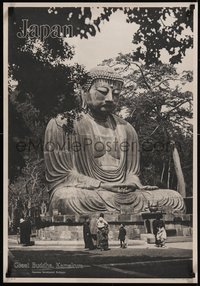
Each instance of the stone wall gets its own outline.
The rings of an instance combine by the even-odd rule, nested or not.
[[[127,214],[105,213],[105,218],[109,224],[109,240],[118,240],[119,227],[121,223],[124,223],[127,231],[127,238],[132,240],[133,239],[140,239],[141,234],[152,233],[153,231],[152,227],[152,223],[155,218],[156,214],[149,213],[137,214]],[[69,219],[69,217],[65,216],[59,216],[57,215],[52,218],[48,217],[43,218],[43,222],[45,221],[51,224],[50,226],[41,228],[37,231],[37,238],[43,240],[83,240],[83,224],[86,216],[77,216]],[[192,216],[185,214],[163,214],[163,219],[165,222],[165,226],[169,236],[170,234],[178,236],[192,236]],[[93,217],[98,218],[99,214],[94,214],[89,218]],[[147,227],[147,219],[148,221],[149,227]]]
[[[179,236],[192,236],[192,215],[188,214],[184,214],[178,215],[180,214],[172,215],[167,214],[164,216],[165,226],[166,230],[175,229],[176,231],[176,235]]]
[[[41,239],[42,240],[83,240],[83,226],[81,225],[74,226],[64,225],[59,225],[55,226],[51,226],[39,229],[37,232],[37,238]],[[140,239],[140,235],[141,233],[145,233],[145,230],[144,225],[130,224],[132,225],[126,224],[127,236],[128,239]],[[109,240],[118,240],[119,229],[119,225],[117,224],[109,224]]]

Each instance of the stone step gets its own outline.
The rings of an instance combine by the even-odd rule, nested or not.
[[[56,245],[71,246],[84,247],[84,241],[79,240],[75,241],[77,240],[41,240],[34,239],[34,241],[36,246],[42,246],[46,245],[53,246],[53,245],[58,246]],[[142,240],[127,240],[127,244],[130,246],[138,245],[145,245],[147,244],[146,241]],[[109,242],[109,246],[119,246],[121,242],[112,240],[110,241]],[[18,244],[17,240],[12,238],[10,238],[9,241],[9,245],[14,245]]]
[[[168,243],[183,242],[192,242],[192,237],[190,236],[174,236],[172,237],[167,237],[167,238],[166,242]],[[147,243],[150,244],[155,244],[155,237],[151,237],[147,238]]]
[[[40,240],[36,240],[35,243],[35,245],[43,245],[48,243],[50,246],[50,244],[53,245],[69,245],[69,246],[71,245],[84,246],[84,242],[82,241],[49,241],[45,240],[45,241]],[[127,241],[128,245],[145,245],[146,243],[145,241],[139,240],[129,240]],[[109,241],[109,245],[112,246],[116,246],[120,245],[120,242],[118,241]]]
[[[45,240],[38,240],[37,238],[33,239],[33,238],[30,240],[34,241],[35,246],[46,246],[44,245],[55,246],[61,245],[65,246],[82,247],[84,246],[84,241],[82,240],[49,240],[43,239]],[[153,234],[141,234],[141,239],[134,240],[128,239],[126,243],[130,246],[144,245],[151,244],[155,244],[155,238]],[[192,242],[192,237],[190,236],[176,236],[174,237],[167,237],[167,243],[186,242]],[[18,245],[17,237],[13,237],[8,239],[8,244],[11,245]],[[109,245],[112,246],[119,246],[119,241],[115,240],[109,240]]]

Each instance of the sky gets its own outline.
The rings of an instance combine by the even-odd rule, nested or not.
[[[96,36],[88,39],[80,39],[79,37],[75,37],[67,39],[67,42],[75,46],[75,50],[76,52],[73,61],[85,65],[87,69],[93,68],[95,66],[100,63],[105,59],[116,57],[120,52],[125,53],[132,51],[133,44],[131,42],[134,34],[137,30],[137,24],[130,24],[126,23],[126,17],[121,10],[111,15],[109,22],[105,21],[100,24],[100,28],[101,32],[97,32]]]
[[[66,39],[69,44],[75,46],[75,55],[72,61],[70,61],[71,64],[76,63],[82,64],[87,68],[85,69],[90,69],[101,63],[103,60],[116,57],[120,53],[128,53],[132,52],[135,47],[132,42],[133,35],[137,30],[139,26],[134,23],[126,23],[126,15],[124,15],[123,11],[118,11],[111,15],[109,22],[105,21],[100,24],[100,28],[101,32],[97,32],[96,37],[90,37],[87,39],[80,39],[80,37],[75,37]],[[191,49],[186,52],[186,55],[181,64],[176,65],[178,73],[185,69],[185,68],[193,70],[193,50]],[[164,63],[169,63],[169,56],[167,51],[163,49],[161,54],[161,58]],[[100,11],[96,10],[95,12],[93,9],[94,19]],[[169,19],[172,23],[174,19]]]

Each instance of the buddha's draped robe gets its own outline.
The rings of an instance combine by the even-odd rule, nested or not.
[[[123,208],[128,209],[132,213],[137,213],[145,210],[151,202],[155,202],[164,207],[169,206],[175,211],[184,211],[184,204],[183,199],[177,191],[160,189],[151,191],[141,191],[136,187],[135,191],[127,193],[117,193],[104,189],[100,186],[101,182],[105,182],[115,184],[127,183],[136,185],[140,184],[139,175],[139,148],[137,135],[133,127],[126,121],[114,115],[110,115],[105,123],[96,121],[89,114],[81,113],[80,117],[74,121],[73,133],[66,132],[67,123],[67,119],[59,115],[55,118],[51,119],[46,129],[44,147],[44,154],[46,169],[46,178],[50,195],[50,203],[49,212],[56,208],[63,214],[81,214],[104,211],[119,211]]]

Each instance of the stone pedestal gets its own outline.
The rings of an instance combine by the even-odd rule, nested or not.
[[[69,241],[74,240],[76,241],[83,240],[83,223],[87,215],[76,216],[72,216],[60,215],[56,214],[55,216],[51,217],[42,217],[41,220],[42,220],[41,227],[38,229],[37,234],[38,238],[42,240],[67,240]],[[157,213],[142,213],[138,214],[118,213],[113,213],[104,213],[104,218],[109,224],[109,240],[118,240],[119,228],[121,223],[125,224],[127,232],[127,238],[132,240],[135,239],[141,239],[142,234],[147,234],[151,235],[153,232],[152,224],[154,219],[156,218]],[[162,214],[162,219],[164,220],[167,233],[168,236],[192,236],[192,216],[187,214]],[[90,219],[95,217],[98,218],[100,213],[93,213],[90,217]]]
[[[165,228],[167,233],[167,236],[192,236],[192,215],[188,214],[175,214],[163,213],[165,214],[161,214],[163,220],[165,224]],[[153,233],[153,220],[157,218],[156,217],[157,213],[143,213],[142,216],[144,220],[144,222],[145,228],[147,233]]]
[[[44,240],[83,240],[83,223],[87,215],[74,216],[58,215],[54,215],[51,220],[51,224],[49,221],[49,217],[47,218],[43,217],[41,225],[43,226],[38,231],[38,238]],[[130,239],[139,239],[141,233],[146,233],[144,222],[141,215],[110,213],[104,213],[105,220],[109,223],[109,240],[118,240],[119,228],[121,223],[125,224],[127,232],[127,237]],[[95,213],[91,215],[90,214],[90,218],[98,218],[101,213]],[[47,225],[45,228],[45,223]]]

